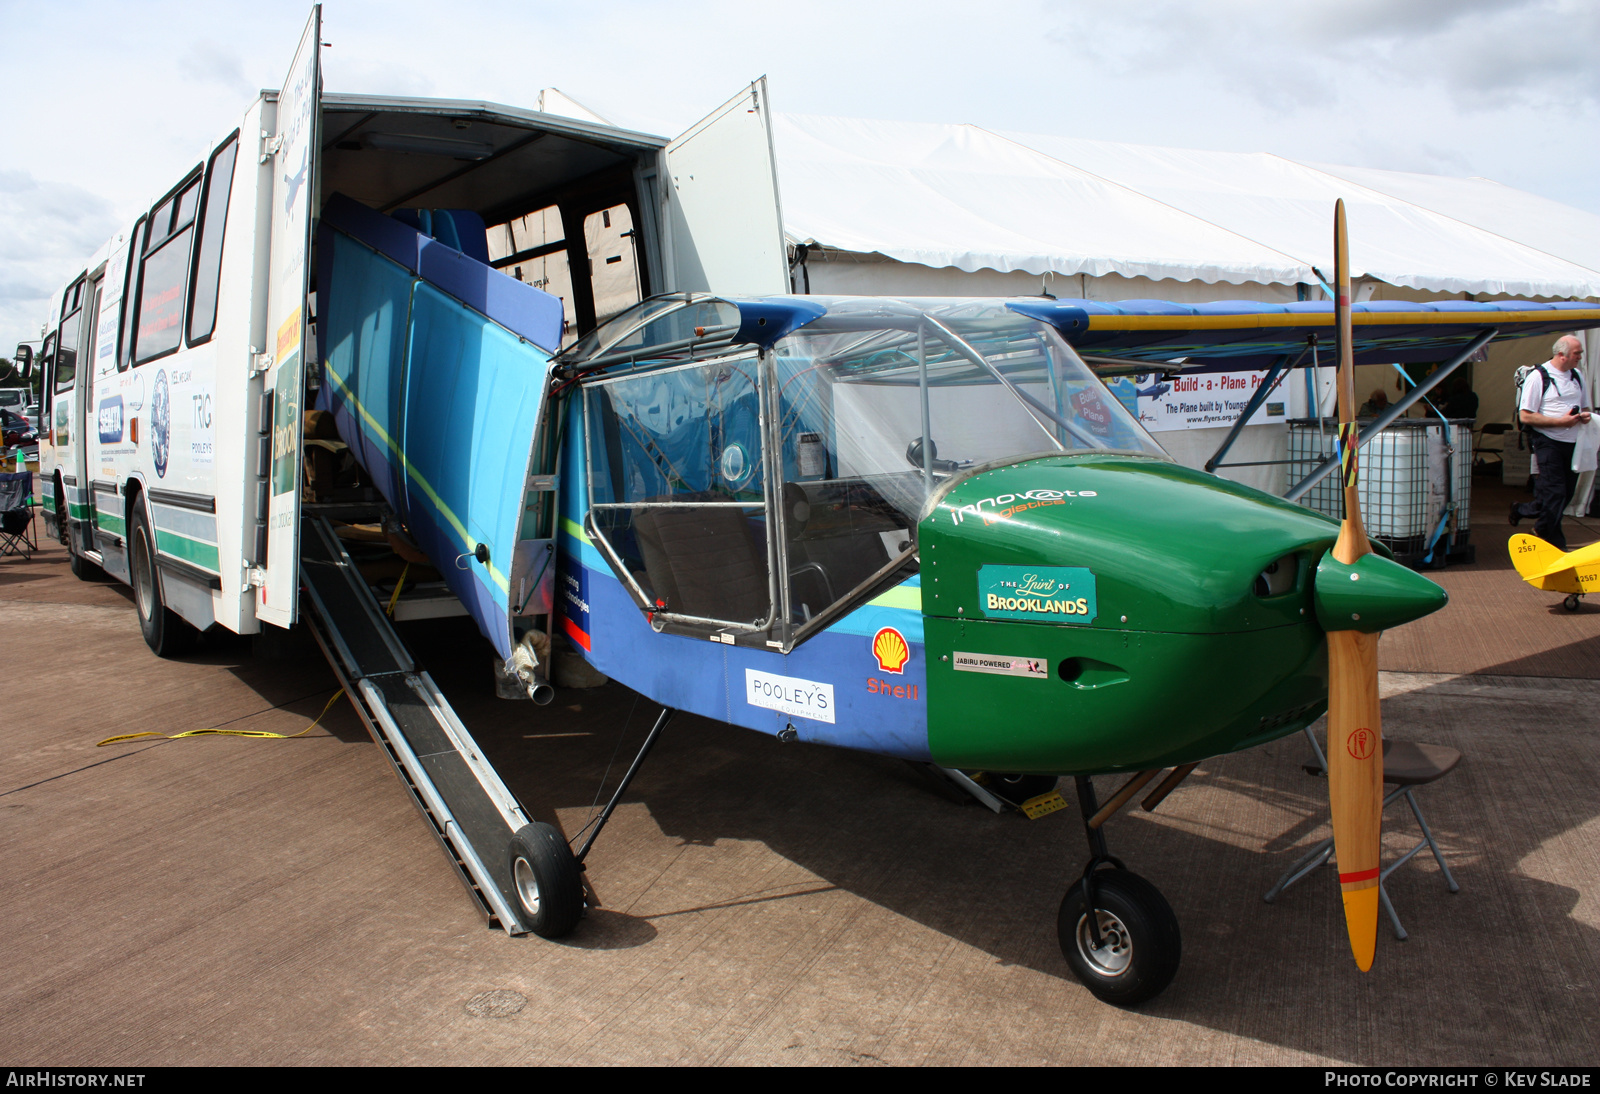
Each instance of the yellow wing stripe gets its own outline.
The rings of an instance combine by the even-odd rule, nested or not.
[[[1159,316],[1090,315],[1090,331],[1229,330],[1335,326],[1333,313],[1275,314],[1224,316],[1185,315]],[[1440,312],[1352,312],[1352,326],[1452,325],[1459,326],[1493,326],[1506,324],[1539,322],[1569,324],[1600,323],[1600,309],[1573,309],[1552,311]]]
[[[463,523],[443,501],[431,485],[393,441],[381,425],[366,409],[355,395],[332,369],[326,369],[325,373],[338,388],[342,398],[355,409],[361,419],[401,463],[408,477],[414,481],[455,531],[466,552],[471,552],[475,546]],[[492,580],[502,592],[509,594],[509,580],[490,560],[486,567]]]

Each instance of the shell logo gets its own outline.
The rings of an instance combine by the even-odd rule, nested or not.
[[[909,647],[903,635],[894,628],[886,627],[879,630],[872,641],[871,649],[882,672],[901,674],[910,654]]]

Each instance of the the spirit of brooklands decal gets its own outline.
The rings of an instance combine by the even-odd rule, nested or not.
[[[833,724],[835,720],[834,688],[829,684],[746,669],[746,700],[750,705],[812,720]]]
[[[981,566],[978,573],[979,606],[986,617],[1064,623],[1084,624],[1092,622],[1097,613],[1095,577],[1089,569],[1077,567],[1044,567],[1001,565]]]
[[[1068,498],[1091,498],[1099,496],[1094,490],[1079,491],[1048,489],[1033,489],[1022,493],[1000,495],[955,508],[951,513],[952,523],[959,525],[970,516],[981,517],[985,526],[991,525],[998,520],[1009,520],[1030,510],[1053,506],[1065,505]]]

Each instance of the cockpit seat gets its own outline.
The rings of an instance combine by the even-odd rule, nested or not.
[[[733,501],[726,494],[701,493],[649,497],[645,501],[679,503],[670,507],[639,509],[634,516],[633,529],[652,595],[671,612],[739,623],[759,622],[767,617],[770,606],[766,552],[745,511],[732,507],[710,507],[687,504],[697,501]]]
[[[487,241],[487,228],[481,216],[471,210],[453,209],[419,209],[397,209],[390,216],[485,265],[490,263]]]

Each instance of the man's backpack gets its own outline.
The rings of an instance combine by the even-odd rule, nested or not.
[[[1534,427],[1521,422],[1520,414],[1522,406],[1524,386],[1529,376],[1536,371],[1542,379],[1541,398],[1553,381],[1547,369],[1542,365],[1522,366],[1516,369],[1514,375],[1515,392],[1513,405],[1519,431],[1530,443]],[[1581,373],[1574,369],[1571,374],[1582,390],[1583,381]]]

